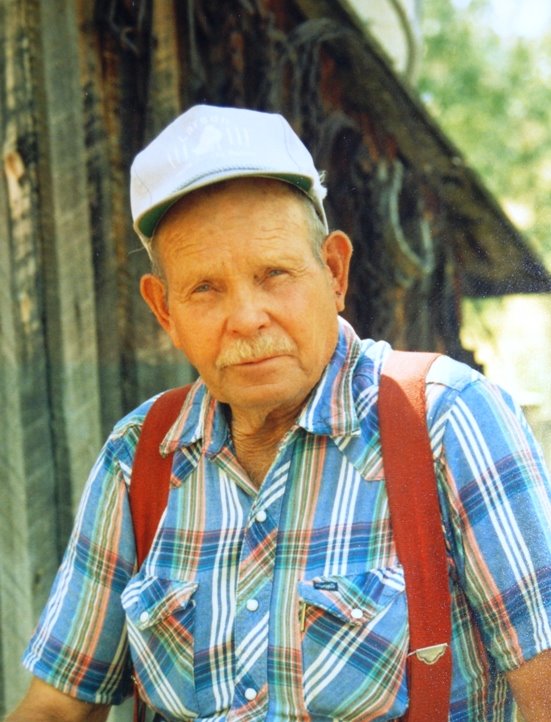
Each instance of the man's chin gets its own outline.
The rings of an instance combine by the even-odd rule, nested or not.
[[[280,377],[275,381],[252,384],[235,384],[224,393],[224,401],[233,410],[271,413],[279,408],[286,409],[300,406],[309,394],[310,389],[298,388],[294,389],[290,383]]]

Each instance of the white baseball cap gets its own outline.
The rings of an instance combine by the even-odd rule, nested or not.
[[[131,168],[131,207],[135,230],[148,251],[154,231],[160,219],[173,203],[189,192],[225,180],[250,176],[273,178],[295,185],[310,198],[327,231],[328,226],[323,204],[326,193],[310,153],[282,115],[237,108],[198,105],[189,109],[170,124],[142,151],[136,156]]]

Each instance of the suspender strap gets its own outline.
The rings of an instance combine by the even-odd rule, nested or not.
[[[186,386],[169,390],[158,397],[150,409],[144,421],[134,458],[130,488],[130,504],[134,530],[138,569],[148,553],[155,535],[159,522],[167,504],[172,464],[172,455],[163,458],[159,452],[159,447],[170,427],[174,423],[186,397],[190,387]]]
[[[144,421],[134,457],[130,488],[130,506],[134,530],[138,568],[141,566],[151,547],[159,523],[167,504],[173,458],[171,454],[166,457],[161,456],[159,449],[161,443],[169,429],[175,421],[191,386],[172,389],[159,396],[151,407]],[[135,687],[134,722],[142,722],[145,718],[146,709]]]
[[[407,596],[410,637],[410,651],[407,668],[410,703],[404,719],[408,722],[443,722],[448,719],[451,676],[451,653],[449,645],[451,637],[450,598],[445,545],[434,470],[434,463],[426,422],[425,377],[437,354],[403,352],[393,351],[385,363],[380,386],[378,410],[383,450],[383,459],[392,526],[398,555],[404,569]]]

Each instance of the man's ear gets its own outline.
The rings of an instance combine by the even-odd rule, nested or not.
[[[170,335],[172,327],[167,301],[167,293],[166,284],[157,275],[151,274],[145,274],[140,281],[140,290],[142,297],[153,313],[164,330]]]
[[[326,238],[322,247],[322,258],[331,275],[335,296],[337,311],[344,311],[345,303],[345,298],[348,286],[350,262],[353,250],[352,244],[347,234],[339,230],[334,231]]]

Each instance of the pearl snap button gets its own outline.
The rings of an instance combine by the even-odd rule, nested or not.
[[[265,522],[267,518],[267,514],[264,510],[260,510],[256,515],[255,518],[257,522],[261,523]]]
[[[149,620],[149,613],[145,611],[143,611],[140,615],[139,620],[140,618],[140,622],[145,623]]]
[[[351,611],[351,614],[352,618],[359,620],[359,619],[363,618],[363,613],[361,609],[357,608],[356,608]]]
[[[250,701],[251,701],[255,699],[257,695],[257,691],[255,689],[251,688],[247,688],[244,694],[246,699]]]
[[[252,612],[257,611],[259,607],[259,602],[255,599],[249,599],[246,604],[247,611],[248,610]]]

